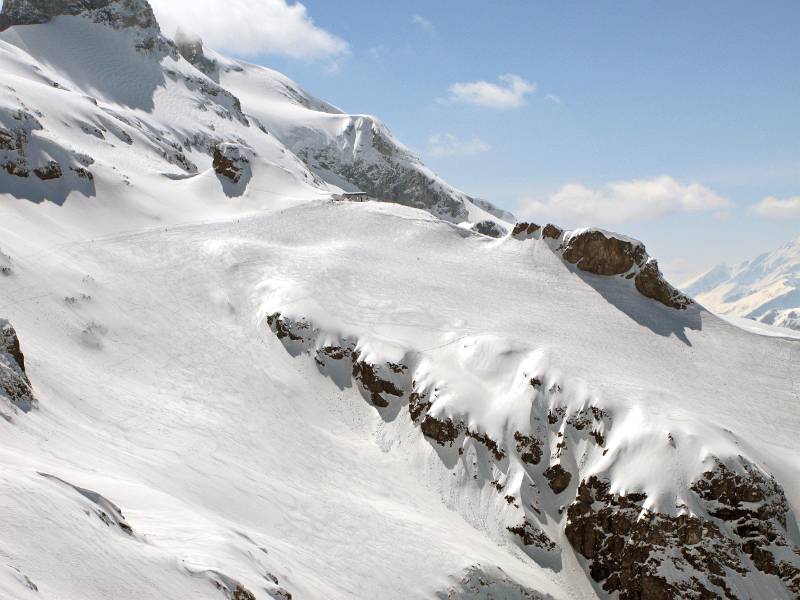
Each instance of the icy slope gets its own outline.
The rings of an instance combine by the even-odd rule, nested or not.
[[[762,255],[755,259],[732,268],[721,265],[684,286],[686,292],[717,313],[753,319],[766,324],[800,330],[800,238],[771,253]]]

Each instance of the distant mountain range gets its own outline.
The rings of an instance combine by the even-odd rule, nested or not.
[[[733,267],[718,265],[683,286],[683,290],[715,313],[749,318],[766,324],[800,330],[800,238],[779,249]]]

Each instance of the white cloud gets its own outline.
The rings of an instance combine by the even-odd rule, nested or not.
[[[520,204],[520,214],[533,219],[556,219],[568,226],[605,225],[617,225],[628,222],[650,220],[672,214],[711,211],[720,216],[731,205],[730,201],[698,183],[683,184],[668,176],[661,176],[651,179],[613,182],[596,189],[573,183],[565,185],[556,193],[545,199],[525,199]]]
[[[431,33],[435,33],[435,27],[433,23],[428,19],[418,14],[413,14],[411,21],[412,23],[418,26],[425,31]]]
[[[482,140],[476,137],[466,140],[462,140],[455,136],[450,134],[437,134],[429,137],[428,142],[428,154],[433,157],[442,158],[456,156],[472,156],[486,152],[490,150],[491,146]]]
[[[563,102],[561,98],[557,95],[552,93],[549,93],[544,96],[544,100],[547,101],[554,103],[558,105],[563,105]]]
[[[471,104],[489,108],[502,109],[518,108],[526,104],[526,97],[536,91],[536,84],[514,74],[506,74],[498,77],[499,83],[492,83],[483,80],[465,83],[455,83],[448,87],[450,95],[445,101]]]
[[[150,0],[165,35],[173,35],[178,27],[196,32],[208,46],[217,49],[250,56],[262,53],[277,53],[304,60],[313,60],[334,58],[349,53],[348,43],[314,24],[304,5],[283,0],[198,0]]]
[[[772,219],[800,219],[800,196],[783,199],[768,197],[764,198],[752,208],[753,212],[762,217]]]

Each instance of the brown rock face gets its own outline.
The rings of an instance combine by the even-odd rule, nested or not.
[[[544,475],[548,480],[550,487],[555,494],[559,494],[566,490],[570,483],[573,476],[559,464],[556,464],[547,469],[544,473]]]
[[[541,442],[533,437],[525,435],[518,431],[514,432],[514,439],[516,443],[516,449],[523,463],[535,465],[541,461],[542,453]]]
[[[556,544],[542,531],[525,519],[522,523],[513,527],[508,527],[507,530],[520,538],[524,546],[532,546],[548,550],[552,550],[556,549]]]
[[[50,161],[47,165],[38,168],[34,170],[35,175],[40,179],[46,181],[61,178],[63,175],[63,171],[58,163],[54,161]]]
[[[5,319],[0,319],[0,352],[6,352],[12,357],[23,373],[25,372],[25,361],[24,356],[21,350],[20,343],[16,332],[12,325]]]
[[[4,319],[0,319],[0,416],[10,420],[11,416],[3,410],[4,401],[11,405],[10,409],[13,413],[16,408],[27,413],[39,405],[33,393],[32,387],[25,370],[25,361],[16,332],[9,322]]]
[[[642,268],[635,279],[635,285],[637,290],[644,296],[656,300],[668,307],[680,310],[683,310],[692,304],[692,300],[671,286],[663,277],[658,267],[657,261],[650,259]]]
[[[562,229],[552,224],[547,224],[542,233],[543,238],[555,239],[559,239],[563,233]]]
[[[602,231],[589,230],[570,237],[563,251],[563,256],[566,261],[576,265],[579,269],[599,275],[611,276],[624,274],[631,270],[635,265],[641,265],[644,261],[646,256],[644,247],[612,236],[608,238]]]
[[[524,239],[530,237],[542,228],[536,223],[520,222],[515,225],[515,226],[512,232],[512,236],[519,239]]]
[[[233,183],[239,183],[248,171],[250,167],[250,161],[247,150],[243,147],[236,144],[231,144],[225,143],[217,145],[214,149],[213,164],[213,169],[217,174],[226,178]]]
[[[576,499],[569,507],[565,533],[571,545],[587,560],[591,576],[609,593],[618,592],[620,600],[638,600],[648,598],[740,598],[732,592],[731,581],[752,574],[753,565],[762,573],[778,576],[790,594],[800,594],[800,549],[789,546],[786,537],[787,502],[780,487],[749,464],[743,463],[749,475],[743,476],[718,463],[714,469],[704,474],[691,488],[711,518],[683,514],[675,516],[644,510],[645,494],[616,495],[609,492],[610,484],[593,476],[581,482]],[[673,573],[673,580],[664,579],[663,572]]]
[[[440,420],[428,414],[423,420],[420,427],[424,435],[434,440],[443,446],[447,445],[451,446],[459,436],[461,434],[462,428],[458,426],[449,418],[445,420]]]
[[[374,406],[384,408],[389,406],[389,401],[387,395],[402,397],[404,393],[395,384],[379,376],[377,367],[365,361],[359,361],[359,352],[352,352],[352,359],[353,363],[352,372],[352,377],[370,394],[370,400]]]

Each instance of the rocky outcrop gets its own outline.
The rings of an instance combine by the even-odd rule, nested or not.
[[[682,310],[686,309],[693,303],[691,299],[669,284],[664,278],[659,269],[657,261],[653,259],[649,259],[641,269],[635,278],[635,288],[644,296],[656,300],[662,304],[671,308]]]
[[[249,179],[251,172],[252,151],[248,148],[240,144],[230,143],[221,143],[216,146],[214,150],[213,163],[213,169],[218,175],[227,179],[232,183],[237,184],[241,181]]]
[[[158,24],[149,2],[145,0],[5,0],[0,19],[0,28],[21,25],[30,25],[46,23],[58,16],[69,16],[84,15],[98,22],[104,23],[116,28],[131,27],[158,29]]]
[[[501,238],[507,234],[507,230],[496,222],[489,220],[485,220],[474,224],[471,229],[479,234],[494,238]]]
[[[352,376],[355,381],[358,382],[369,397],[371,402],[374,406],[383,408],[388,407],[390,403],[389,396],[401,397],[405,394],[395,383],[381,376],[379,368],[375,365],[360,359],[360,354],[357,352],[351,352],[352,364]],[[331,355],[335,358],[339,353]],[[343,359],[345,354],[343,351],[342,357]]]
[[[591,577],[610,593],[618,592],[620,600],[691,598],[714,598],[745,599],[735,592],[734,581],[748,576],[755,569],[761,573],[779,577],[790,596],[800,594],[800,550],[787,542],[787,519],[789,514],[785,496],[777,483],[743,460],[743,472],[737,473],[719,462],[690,487],[709,517],[684,513],[674,516],[644,509],[647,495],[642,493],[612,494],[609,482],[593,476],[581,482],[575,500],[567,510],[566,536],[573,548],[586,559]]]
[[[190,34],[179,28],[174,37],[174,41],[181,56],[188,62],[207,75],[211,75],[217,70],[217,65],[215,61],[206,57],[202,39],[196,36]]]
[[[542,237],[545,239],[552,239],[559,240],[563,233],[562,229],[552,224],[547,224],[544,228],[542,232]]]
[[[26,413],[37,407],[38,403],[33,393],[32,386],[25,369],[25,360],[16,331],[6,319],[0,319],[0,415],[7,420],[11,420],[13,414],[19,411]]]
[[[572,474],[565,470],[560,464],[556,464],[545,470],[544,475],[547,480],[552,491],[556,494],[560,494],[568,488],[572,478]]]
[[[653,299],[670,308],[681,310],[688,308],[692,303],[691,299],[669,284],[664,278],[655,260],[648,257],[645,247],[641,242],[615,234],[596,229],[586,229],[567,232],[552,224],[545,226],[543,230],[535,223],[521,222],[516,224],[511,234],[512,239],[524,240],[541,237],[541,239],[564,240],[557,246],[549,246],[565,261],[575,266],[581,271],[601,276],[616,276],[634,280],[635,289],[645,297]]]
[[[535,234],[541,230],[541,226],[535,223],[523,222],[518,222],[514,227],[511,234],[513,238],[522,240],[531,238]]]
[[[626,274],[635,266],[641,266],[646,258],[644,247],[640,243],[606,234],[599,230],[585,230],[569,235],[562,251],[563,258],[568,262],[575,265],[581,270],[600,275],[610,276]]]

